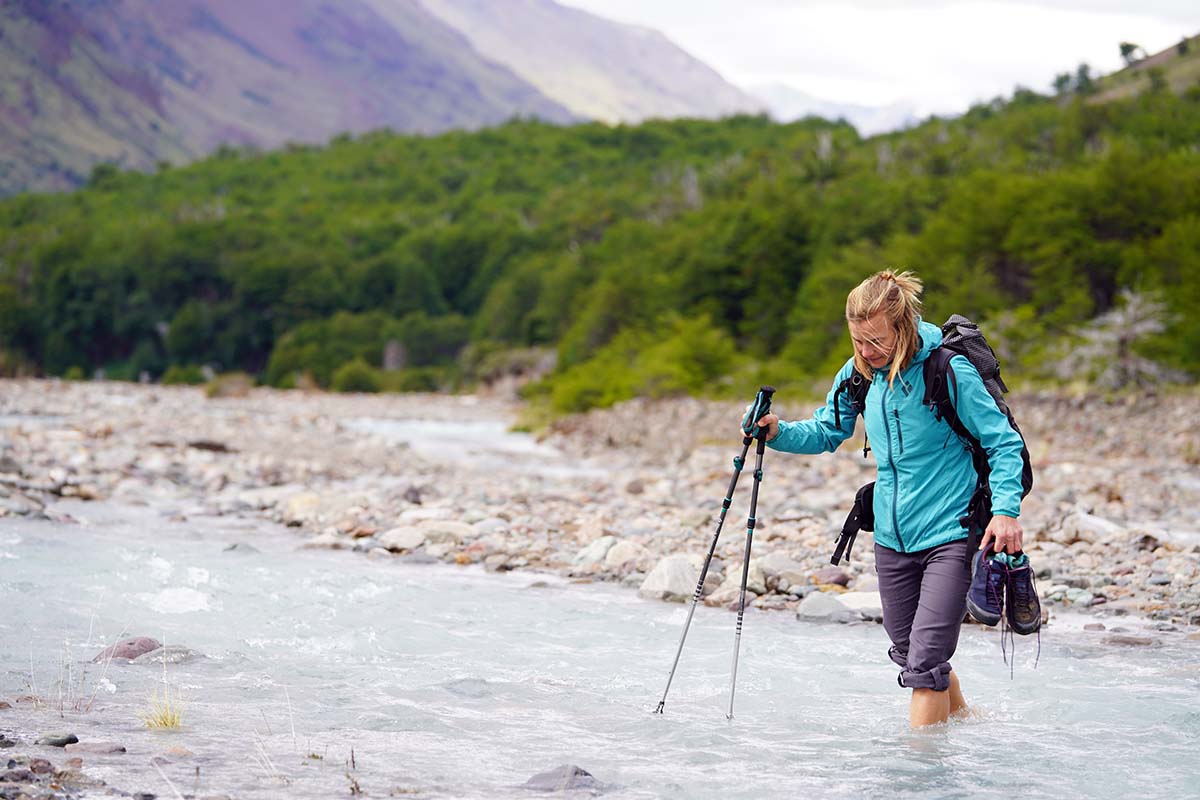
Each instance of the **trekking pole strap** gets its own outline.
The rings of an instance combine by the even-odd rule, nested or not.
[[[846,562],[850,562],[850,553],[859,531],[863,530],[872,531],[874,526],[873,497],[875,483],[871,482],[860,488],[856,494],[854,504],[845,522],[836,542],[834,552],[831,558],[831,564],[836,565],[840,562],[844,554]]]

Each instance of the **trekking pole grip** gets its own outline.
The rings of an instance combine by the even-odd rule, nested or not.
[[[765,437],[765,429],[756,426],[757,421],[770,412],[772,397],[776,390],[773,386],[760,386],[750,410],[744,419],[742,430],[747,437]]]

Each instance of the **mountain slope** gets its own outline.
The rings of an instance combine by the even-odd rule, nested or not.
[[[388,127],[415,133],[479,127],[522,114],[565,123],[575,116],[504,67],[481,57],[464,38],[413,0],[392,0],[380,12],[361,0],[262,2],[234,0],[111,0],[14,0],[3,5],[0,65],[5,76],[0,94],[0,193],[30,188],[53,189],[78,185],[94,163],[106,161],[143,169],[162,159],[179,160],[199,156],[227,143],[274,147],[289,141],[323,142],[336,133]]]
[[[737,113],[757,113],[764,110],[762,103],[723,79],[717,72],[686,52],[657,31],[614,22],[547,0],[420,0],[433,13],[465,35],[482,54],[507,65],[548,96],[581,115],[609,122],[634,122],[649,118],[692,117],[716,117]],[[366,0],[379,12],[397,0]]]

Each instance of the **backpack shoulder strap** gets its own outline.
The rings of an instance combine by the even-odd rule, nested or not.
[[[861,415],[865,411],[866,401],[866,396],[870,386],[870,380],[854,369],[849,376],[840,383],[834,394],[835,425],[839,428],[841,427],[840,396],[844,392],[848,395],[855,416]]]
[[[931,351],[924,364],[925,393],[924,404],[932,410],[936,418],[946,420],[955,433],[974,443],[974,438],[966,429],[958,417],[954,401],[958,394],[956,377],[950,360],[957,354],[946,347],[938,347]]]

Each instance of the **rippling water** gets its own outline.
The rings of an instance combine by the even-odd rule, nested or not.
[[[996,634],[967,629],[955,663],[979,718],[930,732],[908,732],[907,692],[896,687],[881,626],[804,626],[785,614],[748,611],[742,644],[735,720],[725,720],[734,616],[728,612],[699,608],[664,717],[654,715],[686,608],[644,600],[613,586],[571,586],[554,577],[368,560],[354,553],[295,551],[297,537],[275,528],[207,517],[177,523],[150,509],[94,504],[68,507],[86,525],[0,520],[0,696],[14,697],[35,687],[49,705],[0,712],[0,727],[25,738],[39,731],[69,729],[85,740],[119,741],[130,751],[122,756],[84,756],[86,770],[126,791],[225,793],[241,798],[348,796],[352,780],[371,797],[397,792],[424,797],[529,797],[520,786],[529,776],[567,762],[578,764],[606,783],[613,798],[840,797],[1183,797],[1200,795],[1200,647],[1174,638],[1158,649],[1107,648],[1070,618],[1047,629],[1036,671],[1033,640],[1020,640],[1014,679],[1001,661]],[[85,663],[103,646],[128,635],[147,635],[202,651],[208,659],[166,667],[165,680],[184,694],[184,727],[178,732],[147,732],[136,717],[164,676],[163,667]],[[97,693],[88,713],[74,712],[75,699]],[[259,552],[225,551],[234,542],[252,544]],[[177,745],[193,755],[167,755]]]

